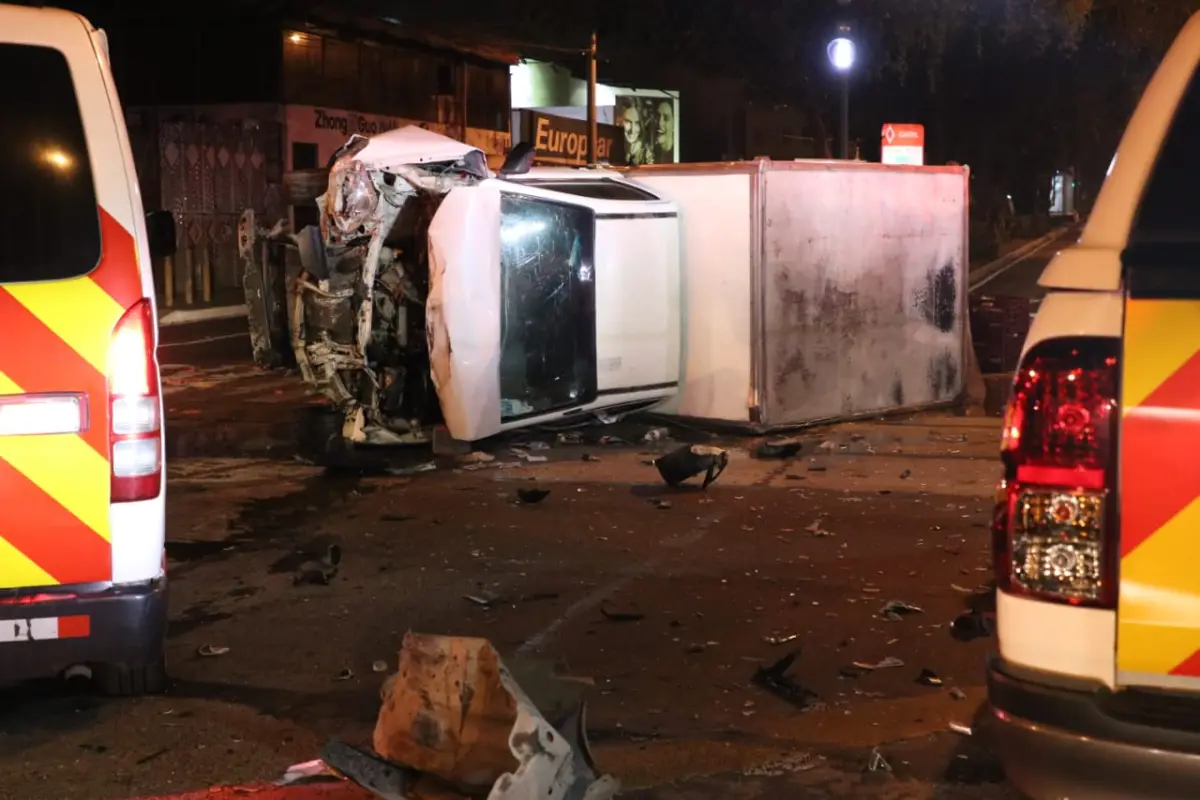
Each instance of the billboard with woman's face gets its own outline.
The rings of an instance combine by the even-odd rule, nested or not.
[[[674,163],[676,159],[677,122],[675,100],[668,97],[652,97],[625,95],[617,95],[615,112],[616,122],[623,132],[625,152],[625,163],[632,166],[649,164]]]

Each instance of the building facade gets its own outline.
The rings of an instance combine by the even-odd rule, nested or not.
[[[241,211],[251,207],[266,221],[294,214],[296,225],[314,221],[316,209],[288,209],[282,175],[291,170],[325,167],[336,149],[354,133],[371,134],[413,123],[462,140],[482,149],[498,165],[510,147],[509,70],[517,56],[469,43],[400,31],[399,26],[379,20],[358,20],[325,12],[322,16],[297,19],[263,17],[232,24],[228,18],[198,18],[184,30],[156,31],[155,37],[127,37],[128,50],[113,54],[146,206],[174,211],[178,222],[180,249],[168,273],[159,265],[159,290],[163,306],[234,302],[242,292],[235,233]]]

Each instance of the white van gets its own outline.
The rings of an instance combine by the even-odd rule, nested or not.
[[[1162,62],[1130,121],[1081,240],[1051,261],[1039,282],[1049,290],[1031,327],[1005,420],[1003,452],[1006,473],[997,497],[993,542],[998,586],[997,614],[998,652],[989,665],[989,705],[998,751],[1012,783],[1034,798],[1200,798],[1200,196],[1200,14],[1188,23]]]
[[[0,683],[54,676],[76,666],[88,667],[108,693],[131,694],[162,689],[165,678],[163,646],[166,624],[164,485],[161,392],[156,355],[157,332],[151,257],[174,251],[174,222],[169,214],[144,215],[123,116],[109,67],[105,34],[78,15],[58,10],[0,5],[0,108],[6,109],[0,131],[0,184],[6,192],[0,207],[0,316],[7,342],[0,350]]]

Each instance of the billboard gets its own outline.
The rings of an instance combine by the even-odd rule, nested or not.
[[[673,163],[677,161],[678,108],[676,99],[668,96],[618,95],[616,99],[615,119],[623,134],[625,164],[632,166],[652,164]]]
[[[586,165],[588,160],[588,126],[586,120],[548,114],[532,110],[520,112],[521,140],[533,145],[535,152],[535,161],[540,164],[578,166]],[[615,125],[597,124],[597,159],[599,163],[624,164],[622,130]]]

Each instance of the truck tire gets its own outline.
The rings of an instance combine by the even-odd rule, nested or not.
[[[107,664],[95,666],[93,676],[97,689],[104,695],[114,697],[132,697],[159,694],[165,691],[167,686],[167,674],[164,656],[159,656],[156,660],[146,665],[135,667],[119,664]]]
[[[357,448],[342,436],[343,416],[339,411],[322,406],[308,408],[301,418],[301,430],[299,436],[302,456],[332,473],[357,474],[380,474],[390,466],[385,455],[370,448]]]

